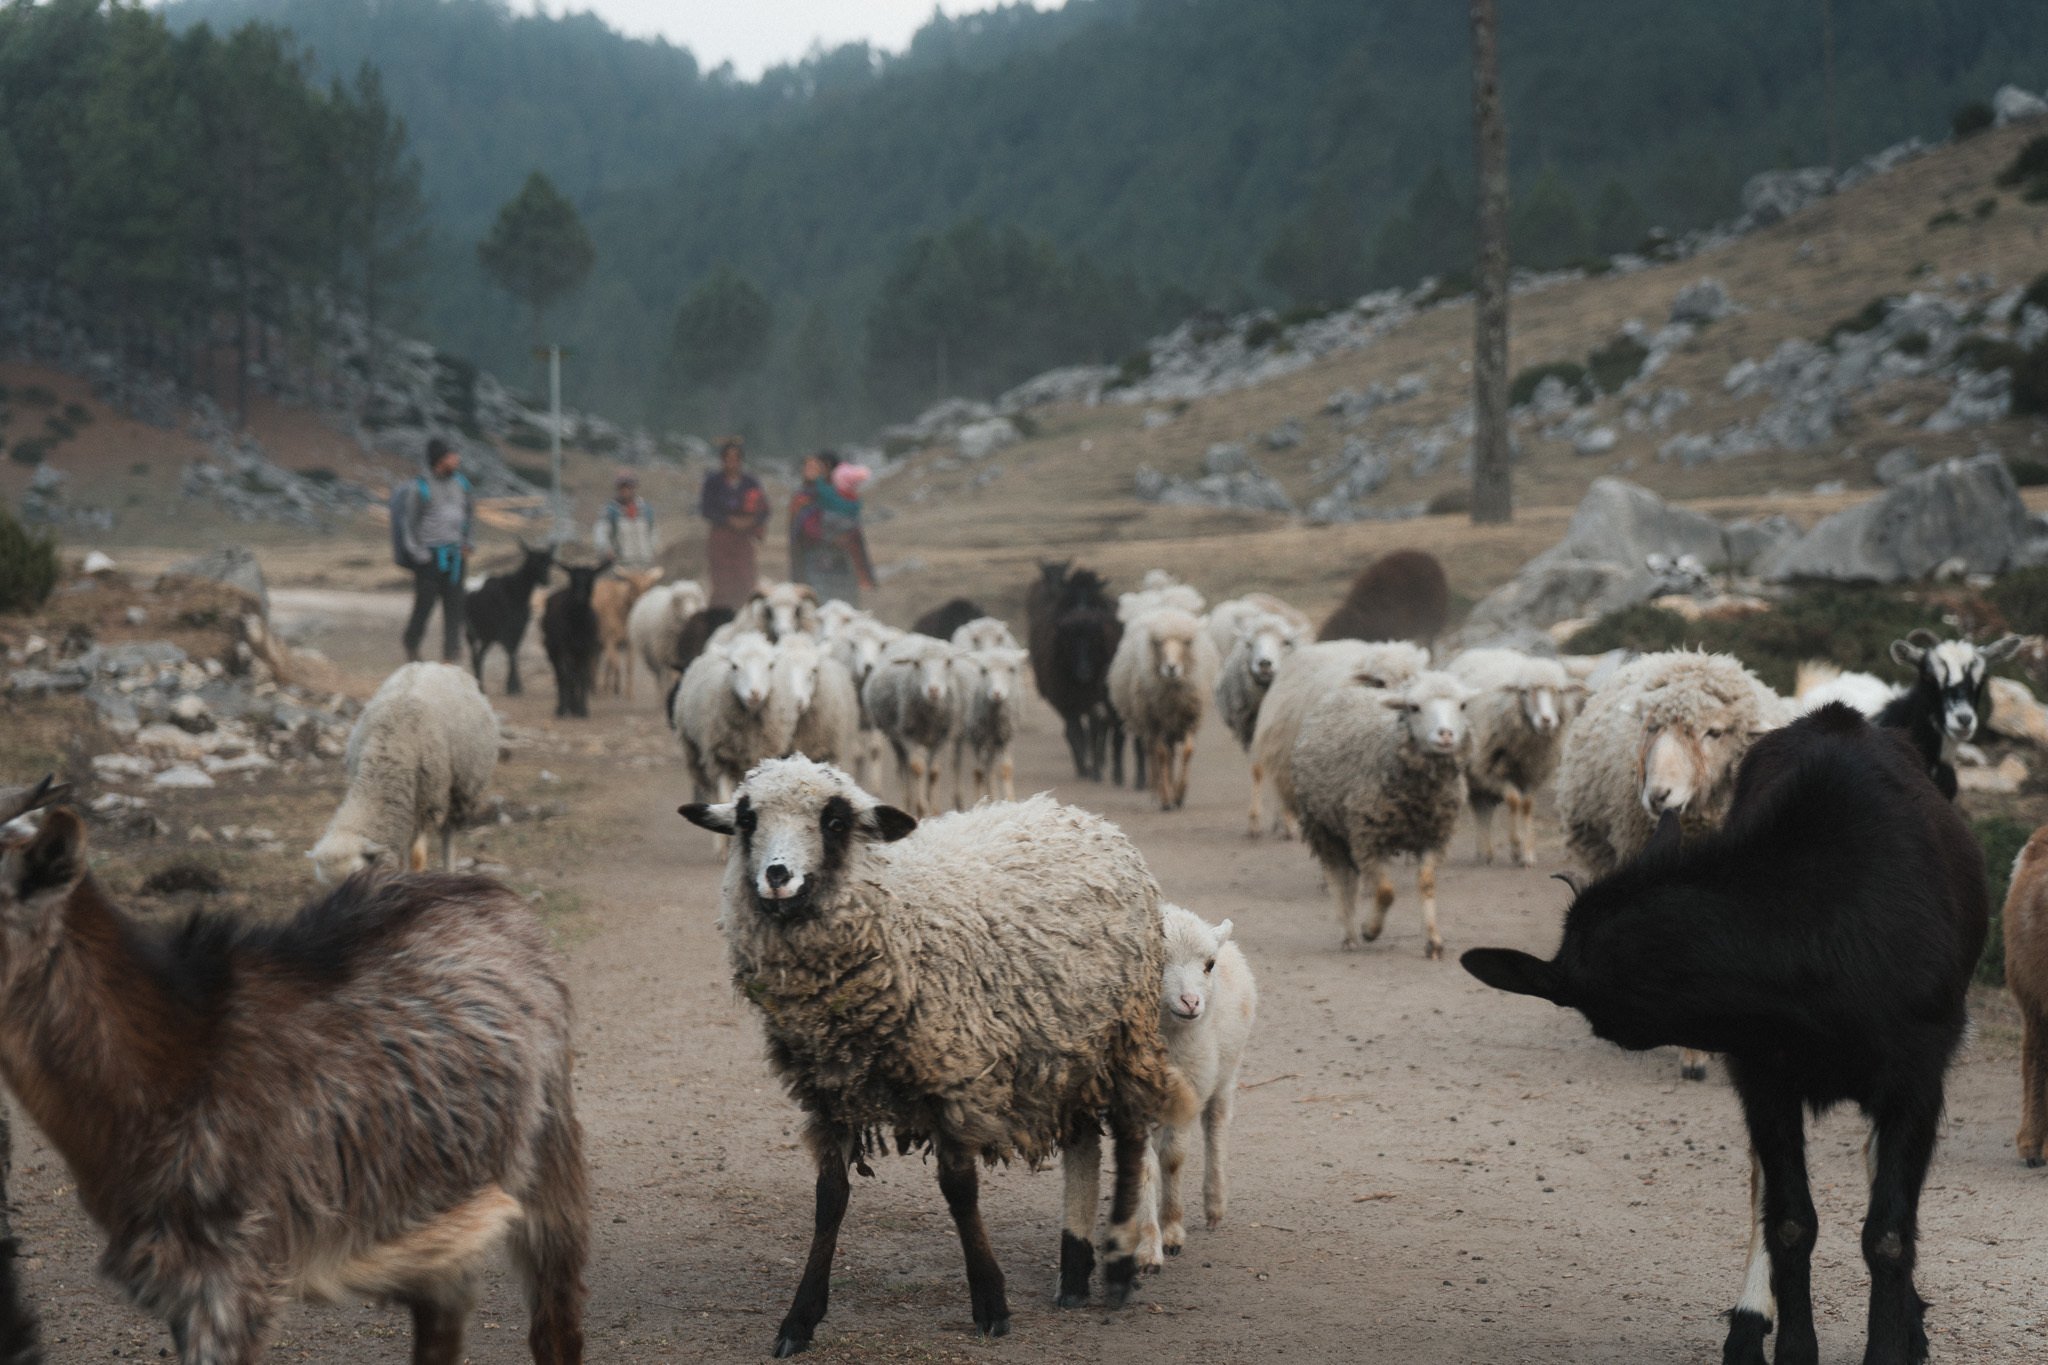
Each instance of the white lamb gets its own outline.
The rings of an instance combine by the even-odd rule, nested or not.
[[[1110,702],[1132,737],[1141,781],[1147,773],[1163,809],[1179,809],[1186,801],[1194,743],[1219,667],[1214,648],[1197,615],[1167,606],[1128,621],[1109,668]]]
[[[992,647],[958,653],[954,662],[957,714],[955,725],[953,794],[955,809],[966,809],[962,780],[971,763],[974,800],[996,796],[999,786],[1001,799],[1015,801],[1013,746],[1021,712],[1025,651],[1015,648]]]
[[[1205,1223],[1213,1231],[1226,1213],[1228,1136],[1239,1069],[1256,1018],[1257,990],[1251,969],[1232,937],[1232,921],[1213,926],[1180,906],[1162,905],[1166,944],[1161,1019],[1169,1060],[1195,1092],[1200,1105],[1205,1154],[1203,1187]],[[1138,1266],[1143,1273],[1160,1271],[1164,1256],[1179,1255],[1186,1239],[1179,1178],[1186,1161],[1187,1133],[1183,1127],[1162,1123],[1148,1148],[1140,1200]]]
[[[1477,649],[1458,656],[1445,669],[1476,692],[1466,709],[1472,737],[1467,772],[1469,801],[1474,816],[1479,862],[1494,861],[1492,826],[1495,809],[1505,801],[1509,811],[1509,842],[1515,863],[1524,867],[1534,865],[1534,793],[1553,776],[1558,761],[1570,698],[1583,687],[1573,682],[1561,663],[1506,649]]]
[[[950,642],[957,650],[968,651],[1021,648],[1019,643],[1007,624],[995,617],[980,617],[963,624],[953,634]]]
[[[627,628],[632,654],[643,663],[655,680],[658,695],[664,696],[677,677],[674,666],[679,638],[686,622],[707,605],[708,597],[700,584],[689,579],[648,588],[633,604],[628,614]]]
[[[1306,711],[1338,687],[1395,687],[1428,667],[1428,652],[1412,643],[1339,640],[1300,646],[1282,663],[1260,707],[1251,745],[1252,783],[1248,835],[1256,840],[1264,831],[1262,806],[1265,787],[1271,783],[1275,799],[1272,831],[1291,840],[1297,811],[1292,772],[1293,753]]]
[[[897,760],[906,809],[917,819],[934,812],[941,766],[939,756],[952,734],[958,709],[952,663],[956,653],[948,642],[910,633],[889,644],[861,690],[862,703],[876,728],[888,740]]]
[[[452,832],[468,821],[495,772],[501,737],[495,714],[469,671],[449,664],[420,662],[399,667],[377,690],[354,726],[345,752],[349,789],[322,836],[309,853],[317,881],[332,886],[388,857],[406,857],[411,871],[427,866],[427,834],[439,832],[442,868],[452,868]]]
[[[861,750],[860,703],[850,672],[815,638],[799,633],[785,636],[775,647],[773,687],[787,695],[787,703],[796,717],[789,750],[821,762],[839,763]]]
[[[787,753],[794,735],[796,716],[792,694],[774,687],[775,648],[762,633],[749,631],[722,643],[711,643],[689,667],[674,695],[671,721],[681,742],[698,799],[724,799],[751,768],[765,759]]]
[[[1369,942],[1378,938],[1396,892],[1382,867],[1388,858],[1405,853],[1419,858],[1417,881],[1424,916],[1427,957],[1440,960],[1444,949],[1437,918],[1436,871],[1463,804],[1468,731],[1464,709],[1471,691],[1450,673],[1425,671],[1393,690],[1341,686],[1308,710],[1293,756],[1293,777],[1303,836],[1332,886],[1345,950],[1357,947],[1356,915],[1359,884],[1373,882],[1375,902],[1362,937]]]

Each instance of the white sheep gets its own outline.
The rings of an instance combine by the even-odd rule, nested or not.
[[[1019,643],[1007,624],[995,617],[979,617],[960,626],[951,637],[950,643],[958,650],[967,651],[1020,648]]]
[[[775,648],[761,632],[748,631],[722,643],[712,643],[691,663],[673,697],[671,722],[683,747],[697,799],[722,798],[752,767],[767,758],[788,752],[796,725],[795,699],[789,690],[774,687]]]
[[[1445,669],[1476,692],[1466,710],[1471,736],[1467,775],[1469,801],[1474,816],[1479,862],[1490,863],[1495,859],[1492,824],[1496,808],[1505,801],[1509,812],[1509,841],[1514,862],[1524,867],[1534,865],[1534,793],[1551,778],[1557,766],[1570,699],[1583,690],[1556,660],[1533,657],[1509,649],[1476,649],[1458,656]]]
[[[1250,619],[1266,616],[1278,617],[1289,625],[1300,643],[1315,639],[1315,624],[1306,614],[1277,596],[1262,592],[1253,592],[1222,602],[1210,608],[1205,620],[1219,656],[1226,658]]]
[[[952,735],[958,708],[952,663],[956,653],[948,642],[913,633],[904,635],[887,647],[861,690],[861,700],[871,720],[890,745],[896,757],[906,808],[917,818],[935,810],[941,751]]]
[[[648,588],[633,604],[627,617],[627,630],[632,654],[642,662],[655,680],[658,695],[665,696],[676,677],[675,665],[678,643],[686,621],[706,606],[709,598],[701,585],[689,579]]]
[[[1264,831],[1262,806],[1265,789],[1270,783],[1275,799],[1272,830],[1285,838],[1293,838],[1296,812],[1291,759],[1306,711],[1334,689],[1347,686],[1384,687],[1401,684],[1428,667],[1428,652],[1406,641],[1376,642],[1337,640],[1300,646],[1282,662],[1260,707],[1251,744],[1252,782],[1248,835],[1256,840]]]
[[[1212,1231],[1226,1215],[1228,1138],[1238,1074],[1256,1015],[1258,990],[1249,966],[1232,936],[1232,921],[1213,926],[1180,906],[1162,906],[1166,948],[1160,1020],[1170,1062],[1194,1090],[1201,1114],[1205,1153],[1203,1189],[1205,1222]],[[1140,1205],[1138,1265],[1142,1272],[1158,1272],[1165,1256],[1179,1255],[1186,1239],[1179,1178],[1186,1159],[1186,1129],[1180,1125],[1161,1124],[1148,1151]]]
[[[861,750],[860,700],[850,673],[827,648],[812,636],[796,632],[777,642],[772,686],[788,694],[788,703],[796,718],[789,749],[821,762],[843,763]]]
[[[852,681],[860,708],[860,736],[852,755],[851,766],[856,779],[867,786],[879,782],[883,737],[874,724],[862,693],[883,652],[904,633],[863,612],[834,624],[827,640],[828,649],[847,671]],[[826,607],[843,605],[835,600]]]
[[[470,672],[449,664],[420,662],[403,665],[384,681],[357,719],[346,748],[347,793],[309,856],[318,883],[332,886],[385,858],[406,858],[411,871],[427,867],[427,834],[440,833],[442,867],[452,868],[452,832],[470,819],[493,775],[499,757],[500,729],[494,712]]]
[[[1796,670],[1792,711],[1800,716],[1832,702],[1842,702],[1873,719],[1907,690],[1867,672],[1845,671],[1828,660],[1808,660],[1799,664]]]
[[[1215,690],[1218,715],[1245,751],[1249,752],[1260,709],[1282,663],[1293,651],[1312,639],[1312,632],[1278,615],[1258,612],[1236,615],[1236,633],[1222,649],[1222,661]],[[1215,639],[1216,614],[1210,614],[1211,639]]]
[[[1293,780],[1303,836],[1331,884],[1346,950],[1360,944],[1355,925],[1359,885],[1369,879],[1374,885],[1374,905],[1362,937],[1369,942],[1378,938],[1396,892],[1382,867],[1387,858],[1407,853],[1419,857],[1417,881],[1424,916],[1427,957],[1439,960],[1443,954],[1436,903],[1436,871],[1463,804],[1468,731],[1464,709],[1471,690],[1449,673],[1424,671],[1394,689],[1341,687],[1307,710],[1293,756]]]
[[[724,643],[746,632],[760,632],[772,643],[791,633],[819,634],[821,627],[820,609],[815,591],[810,586],[788,582],[763,585],[750,600],[737,610],[733,619],[718,628],[711,636],[712,643]]]
[[[955,809],[964,809],[963,779],[971,764],[974,798],[995,797],[999,787],[1002,800],[1015,800],[1013,745],[1020,718],[1026,652],[1021,649],[994,647],[960,652],[954,660],[956,715],[953,752]]]
[[[857,621],[875,619],[872,614],[842,599],[834,598],[821,604],[818,609],[818,627],[819,637],[828,643],[836,639],[841,632]]]
[[[1206,603],[1198,590],[1163,575],[1163,571],[1153,570],[1146,575],[1144,588],[1118,595],[1117,618],[1127,625],[1152,612],[1167,609],[1180,611],[1199,618],[1204,613]]]
[[[1109,667],[1110,702],[1132,737],[1141,782],[1149,770],[1150,782],[1164,809],[1176,809],[1185,804],[1195,740],[1219,668],[1214,647],[1196,614],[1166,606],[1129,621]]]

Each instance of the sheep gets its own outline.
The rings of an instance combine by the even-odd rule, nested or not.
[[[658,692],[665,693],[681,672],[675,662],[681,635],[691,619],[708,605],[707,595],[701,585],[688,579],[651,587],[633,604],[626,623],[631,652],[653,677]]]
[[[895,756],[906,805],[917,818],[935,810],[941,765],[939,755],[951,737],[958,709],[952,663],[955,652],[946,641],[915,631],[889,645],[862,688],[861,699],[877,730],[886,738]]]
[[[806,1115],[805,1137],[818,1171],[814,1236],[806,1268],[773,1347],[778,1358],[807,1348],[826,1310],[838,1232],[849,1194],[848,1170],[886,1147],[931,1149],[965,1254],[973,1320],[984,1337],[1005,1335],[1011,1314],[978,1205],[977,1161],[1019,1159],[1034,1167],[1059,1151],[1067,1179],[1058,1304],[1085,1307],[1094,1265],[1102,1125],[1114,1138],[1115,1188],[1105,1246],[1105,1301],[1119,1307],[1135,1287],[1137,1206],[1144,1150],[1155,1123],[1185,1123],[1196,1111],[1192,1092],[1169,1063],[1160,1033],[1159,995],[1165,951],[1158,890],[1133,844],[1105,820],[1041,795],[1021,803],[990,804],[923,823],[861,791],[840,769],[796,758],[768,762],[749,774],[732,804],[682,806],[689,821],[735,840],[724,876],[719,920],[737,989],[761,1011],[771,1065]]]
[[[456,1363],[482,1268],[506,1245],[527,1290],[530,1353],[540,1365],[580,1362],[588,1237],[587,1178],[574,1106],[569,997],[546,930],[519,897],[490,879],[442,874],[352,877],[280,923],[201,914],[169,927],[140,922],[112,903],[89,869],[84,820],[63,806],[48,812],[36,834],[0,847],[0,1076],[67,1166],[84,1210],[107,1238],[99,1269],[131,1305],[165,1323],[182,1365],[258,1361],[285,1299],[365,1295],[411,1308],[416,1362]]]
[[[697,611],[687,619],[677,637],[669,663],[669,667],[679,678],[722,629],[736,619],[737,614],[732,608],[709,606]]]
[[[1844,703],[1873,719],[1902,694],[1903,690],[1867,672],[1846,672],[1831,662],[1823,660],[1806,660],[1797,665],[1793,700],[1795,713],[1804,714],[1836,701]]]
[[[950,635],[950,642],[957,650],[974,651],[994,649],[1020,649],[1019,643],[1007,624],[997,618],[983,616],[963,624]]]
[[[458,666],[420,661],[399,667],[378,689],[359,716],[345,748],[348,791],[309,855],[318,884],[330,887],[390,856],[417,871],[426,868],[428,834],[440,834],[442,870],[452,870],[452,834],[469,822],[493,776],[499,758],[500,732],[495,713],[472,677]]]
[[[1475,823],[1478,861],[1489,864],[1494,860],[1492,821],[1496,808],[1505,801],[1509,811],[1509,843],[1515,863],[1525,867],[1534,865],[1534,793],[1552,777],[1557,765],[1570,697],[1582,690],[1558,662],[1504,649],[1468,650],[1449,663],[1446,670],[1476,692],[1466,709],[1472,738],[1467,773],[1468,796]]]
[[[632,697],[634,653],[630,630],[630,613],[645,594],[659,583],[662,572],[658,567],[641,570],[618,570],[613,577],[600,580],[593,585],[592,606],[598,620],[600,652],[599,692],[606,695]]]
[[[821,643],[801,633],[787,636],[776,645],[773,687],[786,690],[795,720],[789,749],[825,763],[853,757],[861,748],[861,714],[859,698],[850,672]]]
[[[872,614],[842,599],[834,598],[821,603],[818,612],[818,623],[819,637],[828,643],[835,639],[841,631],[858,621],[875,619]]]
[[[1438,961],[1444,952],[1437,919],[1436,871],[1465,798],[1464,777],[1469,735],[1464,709],[1472,692],[1452,674],[1424,671],[1392,690],[1341,686],[1306,711],[1294,751],[1292,772],[1303,837],[1331,883],[1345,950],[1360,946],[1355,925],[1359,885],[1366,880],[1374,885],[1374,906],[1362,938],[1377,940],[1396,892],[1382,869],[1386,858],[1403,852],[1419,857],[1417,880],[1426,933],[1426,957]]]
[[[503,649],[507,658],[506,695],[519,695],[522,690],[517,659],[531,617],[533,596],[548,580],[554,564],[554,548],[531,549],[521,542],[522,563],[510,573],[489,577],[465,598],[463,617],[474,673],[480,686],[484,681],[484,658],[493,644]]]
[[[863,613],[835,627],[826,638],[829,651],[847,671],[853,686],[860,713],[858,740],[852,754],[855,779],[864,783],[878,780],[883,739],[866,707],[862,691],[885,649],[904,634]]]
[[[601,651],[598,617],[591,600],[597,577],[610,567],[608,559],[594,566],[564,567],[570,582],[547,596],[542,615],[543,642],[556,682],[557,698],[556,717],[588,717],[589,697]]]
[[[2015,654],[2023,641],[2013,634],[1981,647],[1964,640],[1941,641],[1927,630],[1916,630],[1890,646],[1896,663],[1915,670],[1913,686],[1879,712],[1877,723],[1905,731],[1927,767],[1930,776],[1944,796],[1953,801],[1959,788],[1953,763],[1955,747],[1973,741],[1979,723],[1989,716],[1988,669]]]
[[[1069,561],[1040,563],[1040,577],[1027,592],[1029,654],[1038,693],[1060,715],[1077,779],[1103,781],[1106,757],[1113,761],[1113,781],[1122,783],[1122,729],[1108,698],[1108,671],[1124,630],[1107,598],[1107,584],[1091,570],[1073,570]]]
[[[1147,574],[1144,587],[1140,591],[1123,593],[1117,598],[1117,617],[1127,626],[1143,616],[1162,609],[1171,609],[1199,617],[1204,613],[1206,604],[1201,594],[1188,585],[1172,581],[1159,582],[1154,577],[1161,572],[1156,570]]]
[[[957,597],[921,615],[911,627],[912,633],[949,642],[957,630],[971,622],[988,616],[987,612],[974,602],[963,597]]]
[[[1183,908],[1169,904],[1161,908],[1167,945],[1160,1020],[1169,1060],[1194,1091],[1201,1114],[1205,1153],[1203,1192],[1206,1225],[1212,1230],[1220,1224],[1227,1208],[1227,1148],[1237,1077],[1256,1015],[1257,992],[1251,969],[1232,937],[1232,921],[1213,926]],[[1141,1272],[1156,1273],[1163,1267],[1163,1256],[1179,1256],[1185,1241],[1179,1179],[1185,1160],[1185,1133],[1180,1127],[1161,1125],[1147,1151],[1140,1208],[1138,1261]]]
[[[685,672],[673,699],[671,721],[683,749],[697,799],[723,799],[755,764],[788,751],[796,731],[795,697],[791,689],[774,687],[776,649],[762,633],[750,631],[706,648]]]
[[[1263,617],[1278,617],[1288,626],[1298,642],[1306,642],[1313,637],[1314,625],[1307,615],[1279,598],[1263,592],[1253,592],[1210,607],[1205,620],[1220,659],[1227,656],[1250,620]]]
[[[1919,1194],[1939,1134],[1945,1072],[1968,1028],[1968,990],[1987,930],[1983,857],[1968,827],[1923,774],[1921,762],[1904,739],[1836,703],[1759,739],[1741,762],[1724,828],[1682,841],[1679,820],[1668,817],[1642,857],[1574,895],[1557,955],[1548,961],[1504,948],[1468,951],[1463,965],[1483,983],[1581,1011],[1596,1035],[1632,1050],[1672,1045],[1726,1054],[1752,1142],[1751,1269],[1728,1328],[1722,1359],[1732,1365],[1760,1365],[1775,1316],[1778,1361],[1818,1360],[1808,1277],[1817,1228],[1806,1168],[1802,1111],[1854,1100],[1872,1121],[1870,1204],[1860,1239],[1871,1278],[1865,1362],[1898,1365],[1927,1359],[1922,1302],[1913,1286]]]
[[[1020,716],[1025,654],[1022,649],[999,647],[959,652],[954,658],[956,714],[953,742],[954,806],[964,810],[963,777],[971,765],[975,800],[995,796],[999,786],[1002,800],[1015,800],[1013,745]]]
[[[1245,751],[1249,752],[1259,711],[1281,663],[1308,638],[1306,630],[1283,617],[1267,613],[1237,614],[1237,633],[1222,648],[1222,661],[1214,693],[1218,716]],[[1216,615],[1210,614],[1211,637],[1214,642]]]
[[[1165,811],[1185,805],[1195,740],[1218,669],[1214,647],[1197,616],[1168,606],[1129,621],[1109,670],[1110,701],[1131,735],[1137,758],[1137,780],[1143,782],[1149,765],[1152,785]]]
[[[1356,576],[1343,603],[1327,618],[1317,637],[1320,642],[1342,639],[1379,640],[1407,640],[1427,648],[1442,633],[1449,619],[1449,584],[1440,562],[1426,551],[1400,550],[1385,555]]]
[[[1296,809],[1291,760],[1305,712],[1333,689],[1341,686],[1396,687],[1428,667],[1428,656],[1420,647],[1404,642],[1330,641],[1301,646],[1282,662],[1259,710],[1251,744],[1252,782],[1248,836],[1256,840],[1264,832],[1263,793],[1270,782],[1275,796],[1273,831],[1291,840]]]
[[[2048,825],[2035,832],[2016,859],[2002,915],[2006,979],[2022,1018],[2021,1070],[2022,1082],[2021,1122],[2016,1141],[2020,1158],[2032,1169],[2048,1164]]]
[[[806,585],[783,582],[764,586],[736,612],[733,618],[714,633],[712,639],[721,643],[748,631],[764,634],[771,644],[792,633],[818,635],[820,630],[819,607],[815,591]]]

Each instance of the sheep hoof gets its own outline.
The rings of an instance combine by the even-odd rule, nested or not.
[[[1011,1320],[1008,1314],[977,1322],[978,1334],[985,1339],[994,1339],[1006,1336],[1010,1330]]]
[[[1444,944],[1439,941],[1433,941],[1426,946],[1426,959],[1439,962],[1444,956]]]
[[[2025,1166],[2030,1169],[2039,1169],[2048,1165],[2048,1159],[2036,1154],[2025,1158]]]
[[[800,1338],[792,1334],[786,1333],[777,1337],[772,1357],[779,1359],[788,1358],[808,1349],[811,1341],[807,1338]]]
[[[1516,865],[1525,868],[1535,867],[1536,859],[1533,852],[1523,851],[1516,856]]]
[[[1085,1291],[1063,1291],[1056,1297],[1056,1306],[1062,1309],[1071,1309],[1086,1308],[1089,1304],[1089,1294]]]
[[[1764,1349],[1764,1341],[1772,1329],[1771,1320],[1756,1312],[1737,1308],[1730,1316],[1730,1327],[1724,1342],[1723,1365],[1769,1365]]]
[[[1121,1308],[1128,1301],[1134,1289],[1136,1274],[1136,1261],[1134,1256],[1127,1255],[1112,1258],[1105,1269],[1104,1284],[1104,1305],[1111,1309]]]

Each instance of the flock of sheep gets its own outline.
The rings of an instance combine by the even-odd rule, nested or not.
[[[981,1163],[1061,1159],[1066,1187],[1057,1302],[1119,1304],[1185,1242],[1181,1178],[1194,1126],[1203,1130],[1205,1221],[1225,1217],[1230,1114],[1258,991],[1231,929],[1169,903],[1131,840],[1098,814],[1013,791],[1025,669],[1064,722],[1077,777],[1132,774],[1170,812],[1185,803],[1196,732],[1212,707],[1249,757],[1251,837],[1299,834],[1329,884],[1346,949],[1379,937],[1395,894],[1388,867],[1414,857],[1429,957],[1442,957],[1435,879],[1461,810],[1473,810],[1480,861],[1494,860],[1493,816],[1505,804],[1512,861],[1535,862],[1534,799],[1552,781],[1567,848],[1595,883],[1578,892],[1556,960],[1482,948],[1464,962],[1484,982],[1572,1007],[1623,1047],[1685,1045],[1687,1077],[1723,1052],[1749,1118],[1758,1170],[1749,1275],[1726,1358],[1755,1365],[1775,1319],[1783,1358],[1811,1358],[1805,1262],[1813,1243],[1799,1107],[1854,1099],[1872,1116],[1871,1361],[1925,1357],[1912,1271],[1913,1212],[1984,926],[1981,856],[1951,807],[1953,752],[1985,719],[1987,667],[2017,646],[1909,637],[1894,648],[1914,685],[1835,675],[1788,700],[1730,657],[1689,652],[1555,659],[1485,648],[1433,661],[1443,576],[1423,556],[1387,557],[1313,640],[1309,618],[1266,593],[1212,605],[1164,574],[1112,601],[1099,575],[1049,564],[1031,590],[1028,653],[1004,623],[956,600],[904,632],[794,584],[768,585],[738,612],[716,612],[693,583],[574,586],[597,619],[599,685],[629,692],[637,664],[655,674],[695,792],[681,813],[728,847],[718,915],[735,985],[763,1019],[770,1064],[804,1111],[818,1186],[812,1248],[774,1353],[804,1350],[824,1316],[850,1172],[883,1150],[930,1150],[966,1259],[973,1322],[989,1337],[1008,1331],[1011,1310],[977,1201]],[[0,1059],[21,1100],[73,1165],[89,1210],[110,1236],[107,1270],[136,1303],[166,1319],[186,1363],[254,1359],[281,1295],[368,1292],[414,1308],[417,1360],[456,1361],[478,1259],[509,1239],[529,1285],[536,1361],[580,1360],[587,1198],[566,1067],[567,1010],[558,968],[523,909],[481,878],[378,875],[394,863],[421,869],[473,812],[498,762],[498,724],[476,678],[444,664],[397,670],[366,706],[348,748],[349,789],[309,858],[329,894],[283,928],[256,932],[202,919],[167,950],[82,925],[127,922],[91,882],[77,817],[55,808],[0,857],[0,913],[40,947],[44,984],[23,986],[28,956],[0,945],[0,986],[30,1002],[0,1024]],[[2030,1011],[2023,1157],[2041,1160],[2048,1124],[2048,841],[2023,855],[2008,917],[2015,991]],[[122,1107],[133,1136],[115,1160],[81,1113],[93,1102]],[[228,1069],[250,1078],[197,1106],[179,1100],[179,1078]],[[333,1054],[314,1076],[275,1080],[295,1046]],[[9,819],[56,801],[48,786],[0,797]],[[1114,1190],[1099,1239],[1101,1144],[1110,1137]],[[65,1037],[79,1076],[49,1077],[49,1037]]]

